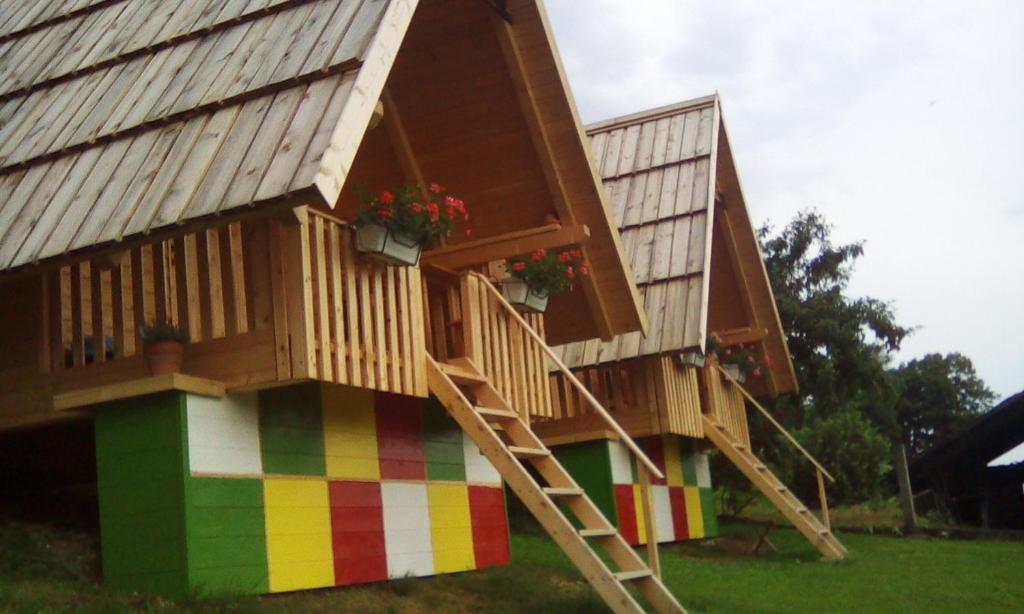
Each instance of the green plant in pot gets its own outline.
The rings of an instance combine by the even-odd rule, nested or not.
[[[183,363],[185,346],[189,340],[189,336],[185,331],[168,321],[157,321],[150,323],[144,324],[141,329],[143,353],[150,371],[154,375],[160,375],[179,372]]]
[[[418,263],[423,248],[438,243],[449,236],[458,224],[468,222],[469,214],[462,200],[447,193],[445,187],[433,182],[425,191],[415,187],[405,186],[392,190],[385,190],[375,195],[365,193],[361,195],[362,204],[356,213],[356,244],[357,250],[389,264],[407,266],[414,266]],[[467,228],[464,233],[469,236],[471,231]]]
[[[510,259],[506,264],[510,277],[503,281],[501,286],[503,295],[517,310],[527,313],[544,313],[550,296],[574,289],[576,279],[589,275],[589,266],[585,263],[581,250],[566,250],[558,252],[551,252],[540,248],[529,256]]]
[[[721,339],[716,333],[712,333],[707,339],[707,355],[716,354],[719,363],[732,379],[740,383],[744,382],[750,377],[759,378],[769,366],[767,356],[763,360],[752,345],[746,345],[724,346]]]

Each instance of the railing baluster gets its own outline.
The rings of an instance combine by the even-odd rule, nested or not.
[[[823,475],[821,470],[816,468],[816,474],[821,510],[821,521],[827,530],[831,530],[829,511]]]

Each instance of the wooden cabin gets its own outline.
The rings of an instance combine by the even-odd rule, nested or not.
[[[115,588],[178,594],[194,591],[277,592],[468,570],[506,562],[509,550],[502,480],[517,494],[615,612],[641,612],[637,593],[660,612],[682,612],[677,601],[530,428],[534,416],[551,414],[547,342],[563,344],[645,330],[645,318],[540,3],[533,0],[198,0],[181,4],[146,0],[6,0],[0,4],[0,297],[0,431],[36,432],[70,420],[94,423],[104,577]],[[470,205],[472,237],[454,236],[409,268],[381,264],[354,251],[352,225],[360,188],[373,189],[443,182]],[[494,264],[539,248],[581,248],[593,271],[576,292],[556,297],[544,316],[520,317],[494,287]],[[182,372],[152,377],[143,361],[140,325],[164,319],[178,325],[189,337]],[[621,440],[641,467],[662,475],[627,435]]]
[[[828,529],[827,508],[822,490],[822,518],[818,521],[752,453],[746,411],[756,409],[777,426],[755,399],[797,391],[797,383],[781,323],[740,184],[717,94],[587,126],[594,162],[602,178],[615,224],[619,227],[626,257],[631,263],[650,328],[607,340],[593,339],[556,347],[562,361],[596,398],[596,404],[579,393],[562,371],[551,373],[551,412],[533,416],[533,429],[575,473],[608,517],[617,517],[620,530],[635,544],[646,542],[653,527],[658,541],[675,541],[716,535],[715,507],[707,452],[717,447],[749,477],[828,558],[841,558],[846,552]],[[652,481],[654,515],[644,514],[642,475],[620,440],[594,408],[598,403],[609,409],[616,422],[638,441],[667,477]],[[713,355],[703,360],[710,334],[716,334],[727,353],[741,345],[764,361],[763,374],[742,384],[723,371]],[[831,476],[807,455],[820,480]]]

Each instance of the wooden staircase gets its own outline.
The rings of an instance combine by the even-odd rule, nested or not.
[[[625,540],[522,419],[526,408],[515,408],[467,357],[442,362],[427,357],[427,376],[429,389],[496,468],[511,488],[614,612],[621,613],[645,612],[628,587],[632,584],[656,612],[686,612],[673,595]],[[568,510],[582,528],[577,528],[563,510]],[[597,550],[602,549],[615,568],[608,565]]]
[[[775,505],[827,560],[841,560],[848,554],[847,550],[835,537],[826,525],[821,522],[777,477],[772,471],[741,442],[729,432],[725,426],[707,414],[702,414],[705,434],[754,485]]]

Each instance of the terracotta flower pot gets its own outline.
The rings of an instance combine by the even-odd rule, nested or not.
[[[180,372],[184,357],[184,345],[175,341],[163,341],[144,345],[143,353],[150,371],[153,375],[160,375]]]

